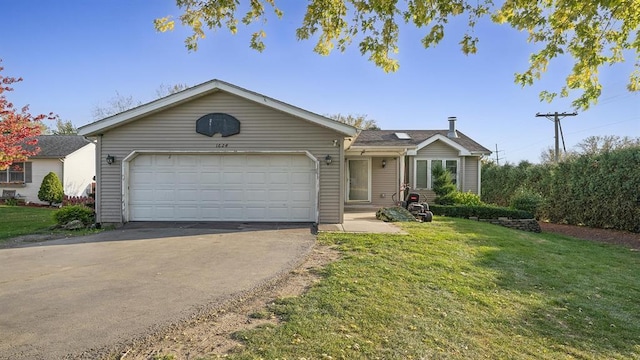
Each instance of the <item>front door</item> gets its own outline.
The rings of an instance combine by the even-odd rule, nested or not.
[[[347,201],[370,201],[370,159],[347,159]]]

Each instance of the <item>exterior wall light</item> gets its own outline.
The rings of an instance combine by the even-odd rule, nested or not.
[[[106,160],[107,164],[111,165],[112,164],[115,162],[115,156],[109,154],[106,156]]]
[[[332,162],[332,157],[330,155],[326,155],[325,159],[326,165],[330,165]]]
[[[382,163],[382,168],[385,168],[386,166],[386,161],[387,160],[383,159],[381,165]]]

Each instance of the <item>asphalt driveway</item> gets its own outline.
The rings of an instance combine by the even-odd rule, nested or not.
[[[315,240],[307,226],[270,228],[259,226],[222,229],[212,229],[210,225],[176,228],[174,224],[154,224],[153,227],[140,225],[84,237],[46,242],[29,247],[0,250],[0,359],[58,359],[104,348],[139,337],[213,307],[228,299],[251,290],[290,271],[310,252]]]

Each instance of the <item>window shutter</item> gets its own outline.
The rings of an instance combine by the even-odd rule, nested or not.
[[[30,162],[26,162],[24,163],[25,173],[25,183],[31,183],[32,181],[32,163]]]

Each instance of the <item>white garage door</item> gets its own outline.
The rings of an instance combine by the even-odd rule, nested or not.
[[[144,154],[132,160],[129,166],[129,192],[128,201],[130,221],[276,221],[299,222],[315,221],[316,174],[314,162],[306,156],[297,154],[259,155],[204,155]]]

